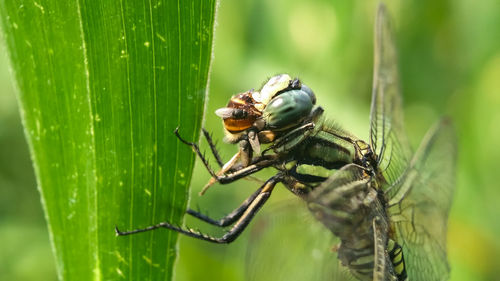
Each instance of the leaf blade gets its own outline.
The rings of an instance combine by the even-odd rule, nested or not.
[[[2,1],[2,22],[19,88],[19,101],[52,239],[60,279],[79,280],[119,279],[142,280],[171,279],[177,234],[165,231],[129,237],[114,237],[113,227],[132,228],[167,220],[180,224],[187,199],[186,191],[194,158],[189,148],[180,145],[171,132],[182,122],[184,137],[196,140],[201,122],[210,58],[215,2],[191,1],[187,4],[123,1],[119,3],[99,3],[88,1],[59,2],[47,0],[30,3],[19,1]]]

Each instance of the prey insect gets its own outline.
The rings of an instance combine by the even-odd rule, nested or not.
[[[212,177],[202,192],[215,183],[226,184],[248,177],[263,169],[274,167],[276,173],[266,181],[236,209],[222,219],[214,219],[190,209],[186,213],[207,223],[222,227],[233,226],[221,237],[215,237],[164,222],[144,228],[128,231],[115,231],[121,236],[165,228],[199,239],[217,243],[230,243],[239,236],[270,197],[275,186],[280,182],[293,193],[303,199],[314,216],[342,242],[337,246],[338,258],[354,277],[360,280],[445,280],[450,272],[446,258],[446,225],[452,197],[455,154],[455,136],[449,120],[443,119],[430,129],[416,152],[412,155],[404,131],[398,79],[396,52],[385,7],[380,4],[375,29],[375,55],[369,143],[361,140],[325,118],[323,109],[316,105],[316,97],[312,90],[298,79],[285,74],[271,77],[259,91],[248,91],[232,97],[227,106],[216,111],[223,121],[227,142],[239,145],[239,150],[227,163],[223,163],[208,133],[203,132],[214,156],[220,166],[220,171],[213,171],[197,145],[184,139],[175,131],[177,137],[196,152]]]

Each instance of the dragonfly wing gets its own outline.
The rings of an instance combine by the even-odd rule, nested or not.
[[[341,188],[351,184],[360,183],[367,184],[370,180],[368,176],[366,176],[365,169],[359,165],[353,164],[348,164],[343,167],[337,171],[331,176],[317,187],[308,195],[307,200],[309,202],[313,202],[318,203],[325,206],[329,206],[336,203],[332,201],[346,199],[346,197],[339,197],[331,198],[336,194],[339,196],[348,196],[343,192],[345,191]],[[337,190],[334,194],[331,192]]]
[[[388,261],[386,252],[388,227],[382,208],[370,210],[370,215],[379,218],[372,223],[365,212],[359,210],[377,195],[370,193],[375,190],[370,186],[374,178],[370,177],[364,168],[355,164],[349,164],[342,168],[312,191],[307,198],[309,208],[316,218],[335,234],[342,238],[343,248],[339,248],[339,258],[343,264],[348,266],[352,274],[363,280],[374,273],[377,281],[388,280],[393,266]],[[373,237],[378,243],[376,249],[371,249],[366,238],[361,238],[373,230]],[[360,252],[355,252],[353,248],[368,254],[354,258]],[[378,263],[369,262],[370,258],[376,259]],[[375,257],[369,257],[370,252],[375,253]],[[375,264],[377,266],[376,271],[372,270]]]
[[[299,200],[298,198],[291,198],[286,201],[293,203],[293,207],[283,208],[279,211],[275,209],[265,215],[261,215],[252,230],[252,241],[248,251],[247,262],[249,270],[246,274],[250,280],[336,280],[341,281],[356,280],[347,268],[341,265],[336,252],[332,251],[340,242],[328,229],[313,217],[313,216],[301,202],[290,202]],[[316,188],[305,198],[311,210],[311,203],[320,206],[326,206],[336,200],[345,201],[342,187],[355,182],[360,186],[365,186],[371,178],[364,176],[364,168],[354,164],[345,166]]]
[[[449,275],[449,267],[447,262],[446,247],[447,221],[453,195],[456,157],[456,137],[449,120],[443,119],[428,132],[406,171],[398,180],[400,186],[397,193],[390,199],[388,211],[396,234],[396,240],[402,246],[409,280],[416,281],[424,280],[428,281],[439,280],[446,280]]]
[[[403,124],[403,116],[402,105],[399,82],[397,53],[389,19],[384,5],[380,4],[378,9],[374,35],[374,68],[373,87],[370,118],[371,122],[370,127],[370,144],[377,157],[378,166],[380,170],[389,184],[393,183],[396,179],[406,168],[410,155],[410,150]]]
[[[283,202],[277,202],[270,208],[264,209],[265,213],[257,218],[252,228],[246,256],[246,272],[247,280],[264,281],[300,281],[304,280],[319,281],[327,281],[331,280],[342,281],[355,281],[346,268],[341,265],[337,258],[337,254],[331,249],[340,242],[319,222],[314,219],[302,201],[292,196]]]

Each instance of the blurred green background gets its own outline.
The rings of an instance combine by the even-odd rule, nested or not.
[[[500,273],[500,186],[495,178],[500,151],[500,41],[497,31],[500,26],[500,6],[497,0],[472,1],[468,0],[387,1],[395,30],[400,59],[400,69],[407,130],[415,148],[425,132],[438,117],[444,114],[453,117],[459,138],[459,154],[457,166],[457,186],[449,224],[448,249],[451,266],[451,280],[497,280]],[[326,110],[328,116],[359,137],[367,140],[371,90],[373,49],[373,29],[376,1],[221,0],[218,13],[215,45],[205,126],[220,141],[223,137],[221,122],[212,112],[225,105],[231,95],[253,88],[258,89],[267,77],[285,72],[298,77],[315,91],[319,102]],[[15,98],[15,92],[3,41],[0,51],[0,280],[57,280],[45,223]],[[252,236],[273,227],[258,222],[282,212],[285,201],[293,201],[295,210],[306,210],[283,188],[279,188],[248,230],[232,245],[214,245],[184,237],[180,239],[180,257],[177,263],[176,280],[248,280],[249,271],[260,266],[251,266],[252,248],[258,247],[258,239]],[[193,179],[191,205],[216,217],[221,216],[234,208],[258,186],[256,182],[244,181],[226,186],[215,185],[203,198],[196,195],[210,177],[198,161]],[[301,232],[280,233],[282,241],[266,246],[268,252],[300,253],[300,247],[282,243],[292,236],[305,236]],[[304,270],[312,260],[299,256],[300,269],[277,265],[273,270]],[[200,226],[201,230],[220,235],[221,231],[186,218],[188,226]],[[218,142],[225,160],[236,152],[236,147]]]

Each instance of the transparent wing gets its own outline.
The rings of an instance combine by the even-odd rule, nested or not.
[[[447,221],[453,195],[456,157],[456,137],[449,120],[443,119],[428,132],[406,171],[398,180],[400,187],[398,193],[390,199],[388,211],[396,234],[395,240],[402,246],[409,280],[416,281],[422,281],[447,280],[449,275],[449,267],[447,262],[446,247]]]
[[[390,24],[387,14],[385,6],[381,3],[378,9],[375,28],[374,49],[374,70],[373,87],[371,107],[370,142],[371,146],[377,157],[378,166],[390,186],[397,178],[397,177],[405,171],[410,155],[410,150],[404,129],[403,122],[403,114],[401,100],[397,62],[397,54]]]
[[[361,166],[354,164],[349,164],[344,166],[333,174],[333,175],[323,182],[308,195],[307,201],[317,203],[326,207],[336,205],[343,200],[345,201],[352,192],[357,192],[357,189],[347,188],[350,185],[356,184],[365,185],[369,182],[369,178],[365,176],[365,171]]]
[[[310,203],[308,205],[312,212],[316,214],[323,224],[334,232],[347,237],[352,236],[351,241],[357,241],[356,236],[363,235],[358,232],[353,232],[349,225],[357,225],[359,230],[363,232],[363,228],[360,224],[370,224],[369,228],[373,230],[373,238],[375,246],[374,251],[374,273],[373,280],[378,281],[384,281],[395,280],[394,271],[386,250],[388,236],[388,226],[386,221],[382,219],[385,215],[382,208],[378,209],[372,209],[370,216],[374,217],[373,221],[367,221],[367,217],[365,213],[357,211],[360,203],[355,198],[371,189],[369,186],[373,179],[369,177],[364,168],[355,164],[350,164],[345,166],[315,189],[307,199]],[[348,218],[344,217],[347,212],[353,216]]]
[[[355,281],[345,267],[341,266],[337,258],[337,253],[331,249],[340,242],[323,225],[314,219],[303,202],[294,197],[289,197],[286,203],[282,202],[266,207],[266,214],[261,214],[256,220],[252,228],[250,241],[247,251],[247,267],[245,275],[249,281],[328,281],[332,280],[345,281]]]

